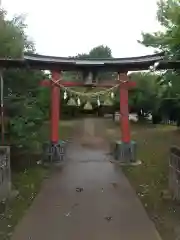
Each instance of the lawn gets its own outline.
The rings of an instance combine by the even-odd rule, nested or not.
[[[11,236],[14,228],[18,222],[22,217],[24,213],[32,203],[33,200],[39,191],[40,190],[43,179],[48,177],[50,173],[49,169],[37,165],[37,166],[28,169],[24,171],[12,173],[12,180],[13,188],[19,192],[18,196],[13,200],[6,203],[6,205],[0,204],[0,240],[8,240]],[[73,121],[61,121],[59,128],[59,132],[62,140],[68,139],[71,135],[74,123]],[[36,147],[35,152],[40,151],[41,141],[45,142],[48,140],[49,132],[49,125],[50,124],[46,123],[39,132],[39,137],[37,140],[37,144],[35,144]]]
[[[155,223],[158,230],[163,240],[176,240],[180,239],[180,203],[179,205],[171,200],[166,200],[161,196],[161,192],[168,189],[168,167],[169,149],[172,144],[179,145],[180,147],[180,132],[177,131],[176,127],[168,126],[161,125],[161,126],[154,127],[151,125],[144,125],[132,124],[131,129],[132,135],[132,139],[136,141],[138,145],[138,159],[142,161],[141,165],[134,167],[123,167],[123,170],[132,184],[145,207],[150,217]],[[107,134],[111,141],[119,138],[119,126],[114,123],[109,123]]]

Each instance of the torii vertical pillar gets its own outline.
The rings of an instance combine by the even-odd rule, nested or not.
[[[120,75],[119,73],[120,89],[120,122],[121,136],[121,140],[116,142],[116,145],[114,155],[115,159],[125,164],[132,163],[136,162],[136,143],[133,141],[131,141],[130,132],[129,115],[128,96],[128,89],[136,84],[133,82],[129,82],[128,78],[127,73],[121,73]]]
[[[60,82],[61,76],[61,72],[59,71],[52,71],[52,77],[50,85],[51,97],[50,119],[50,142],[44,145],[44,162],[51,163],[57,163],[64,159],[63,158],[64,154],[63,155],[62,148],[63,150],[62,144],[59,140],[59,130],[60,110],[60,88],[58,85],[59,80]]]
[[[51,125],[51,141],[52,145],[55,144],[57,144],[59,140],[59,130],[60,108],[60,89],[58,85],[53,82],[55,82],[60,80],[60,76],[61,77],[59,72],[53,71],[52,73],[51,90]]]

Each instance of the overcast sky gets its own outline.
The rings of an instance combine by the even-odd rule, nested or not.
[[[34,41],[36,45],[36,51],[40,54],[59,56],[73,56],[79,53],[85,53],[94,47],[102,44],[107,45],[112,49],[113,57],[126,57],[144,55],[153,53],[152,49],[146,48],[137,43],[137,39],[141,39],[141,32],[143,31],[152,32],[158,30],[159,26],[156,20],[157,0],[53,0],[49,1],[41,0],[2,0],[2,5],[8,12],[8,16],[11,17],[15,14],[23,13],[27,14],[26,22],[28,25],[28,34]]]

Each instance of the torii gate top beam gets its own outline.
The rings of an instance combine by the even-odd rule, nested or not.
[[[16,59],[0,58],[0,67],[5,68],[27,68],[29,67],[34,69],[49,70],[73,71],[90,71],[94,70],[101,71],[112,71],[117,72],[122,71],[120,72],[135,71],[146,70],[157,62],[160,62],[156,70],[169,69],[180,69],[180,61],[168,61],[164,59],[164,53],[159,53],[157,54],[144,56],[127,58],[122,58],[100,59],[94,59],[86,58],[82,59],[74,58],[60,57],[46,56],[35,54],[26,54],[20,59]]]

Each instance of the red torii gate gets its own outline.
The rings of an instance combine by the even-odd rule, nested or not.
[[[85,86],[85,83],[63,82],[61,79],[62,76],[61,71],[79,71],[85,73],[104,71],[119,72],[120,105],[120,112],[121,116],[120,123],[122,136],[120,141],[116,142],[115,148],[113,152],[115,159],[126,163],[129,162],[134,162],[136,159],[136,146],[135,142],[131,141],[130,134],[128,103],[128,90],[136,85],[134,82],[129,81],[127,73],[129,71],[147,70],[151,66],[158,62],[158,69],[170,69],[179,68],[179,63],[166,61],[164,59],[164,53],[160,53],[156,54],[138,57],[124,58],[100,59],[82,59],[46,56],[35,54],[25,54],[22,59],[0,59],[0,68],[28,68],[46,70],[50,70],[52,74],[52,78],[51,81],[43,81],[42,85],[51,87],[51,130],[50,143],[45,147],[46,153],[48,149],[48,155],[52,161],[60,160],[61,154],[59,154],[61,150],[61,143],[59,143],[58,127],[60,116],[60,97],[59,80],[64,87]],[[92,84],[92,86],[101,87],[112,87],[115,85],[107,84]],[[49,152],[50,148],[52,152]]]
[[[52,71],[52,76],[51,81],[47,80],[43,80],[41,83],[42,86],[50,87],[51,91],[51,120],[50,118],[51,133],[50,140],[53,145],[57,145],[59,141],[59,132],[60,110],[60,105],[61,107],[60,98],[60,88],[59,83],[65,87],[75,87],[86,86],[85,83],[73,82],[63,82],[62,77],[61,71]],[[136,83],[132,81],[129,81],[129,77],[127,76],[127,72],[123,73],[119,73],[119,79],[120,103],[120,120],[121,138],[121,142],[126,145],[132,144],[131,143],[131,138],[130,134],[129,117],[128,96],[128,92],[130,88],[136,87]],[[110,84],[92,84],[89,86],[98,87],[109,88],[114,86],[117,84],[112,84],[108,83]],[[120,158],[125,157],[124,154]]]

